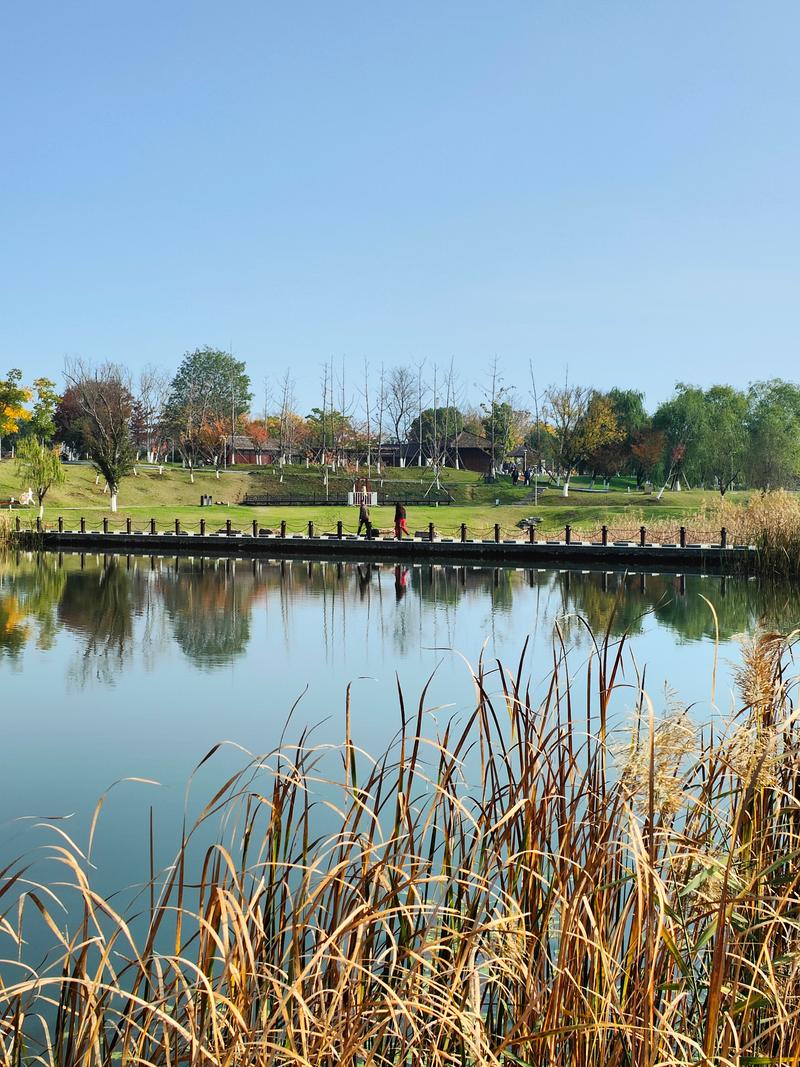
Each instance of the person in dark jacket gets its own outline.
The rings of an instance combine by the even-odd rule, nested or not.
[[[395,509],[395,534],[397,539],[402,539],[403,532],[410,537],[410,534],[407,527],[406,514],[405,506],[397,501]]]
[[[369,509],[365,503],[360,504],[359,517],[359,521],[357,535],[361,535],[362,528],[366,529],[367,536],[369,536],[371,526]]]

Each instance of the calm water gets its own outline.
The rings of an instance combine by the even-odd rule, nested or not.
[[[314,741],[340,743],[343,733],[345,688],[351,682],[354,740],[366,750],[381,751],[399,723],[395,675],[414,706],[425,681],[436,670],[428,698],[428,729],[471,707],[472,683],[460,653],[474,663],[480,654],[515,664],[527,636],[531,638],[527,667],[534,684],[542,684],[552,661],[553,631],[558,624],[578,666],[590,652],[589,634],[575,617],[582,616],[595,630],[632,631],[631,652],[639,665],[647,664],[647,687],[659,709],[667,686],[702,720],[730,710],[737,636],[758,626],[789,628],[800,622],[798,601],[790,592],[766,591],[751,580],[436,566],[404,567],[326,563],[229,561],[28,555],[0,557],[0,712],[2,716],[0,860],[54,842],[58,825],[84,844],[95,801],[114,781],[134,776],[155,779],[160,785],[127,782],[113,788],[103,808],[93,857],[104,892],[139,879],[146,864],[149,814],[153,808],[161,862],[168,862],[185,805],[191,813],[244,758],[239,747],[227,746],[202,768],[187,801],[185,786],[193,768],[216,742],[227,740],[256,753],[276,746],[290,710],[299,699],[288,734],[314,724]],[[710,677],[714,654],[714,618],[703,596],[714,602],[722,637],[715,703],[711,704]]]

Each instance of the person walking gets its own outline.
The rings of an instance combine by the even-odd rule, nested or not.
[[[362,527],[366,529],[366,533],[369,538],[371,526],[369,509],[366,503],[362,502],[360,506],[359,515],[359,521],[357,533],[357,536],[361,534]]]
[[[395,534],[397,539],[402,539],[403,532],[410,537],[410,534],[407,527],[406,512],[405,506],[398,501],[395,508]]]

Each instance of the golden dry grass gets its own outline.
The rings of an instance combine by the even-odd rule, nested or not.
[[[729,544],[752,545],[759,549],[761,571],[789,575],[800,575],[800,494],[779,490],[753,496],[746,505],[735,504],[722,498],[704,506],[695,514],[673,519],[654,518],[633,512],[623,519],[615,519],[607,525],[610,540],[638,540],[641,525],[645,525],[648,541],[659,543],[678,543],[681,526],[685,528],[688,542],[717,544],[720,540],[722,527],[726,528]],[[574,528],[575,539],[599,540],[601,528],[597,525],[579,525]]]
[[[125,1064],[311,1067],[423,1065],[560,1065],[569,1066],[797,1064],[800,1047],[800,761],[794,694],[785,673],[790,641],[769,633],[744,649],[741,671],[742,706],[727,733],[702,734],[679,707],[657,717],[646,695],[623,677],[625,646],[600,636],[576,686],[558,643],[545,698],[532,702],[522,660],[511,670],[481,662],[475,674],[476,705],[466,724],[445,726],[436,741],[423,735],[425,693],[412,713],[399,695],[402,728],[394,746],[374,760],[356,748],[349,725],[338,757],[300,744],[255,760],[214,795],[163,877],[151,873],[136,922],[93,891],[87,853],[66,840],[60,856],[70,888],[31,885],[24,863],[0,873],[2,957],[15,959],[30,920],[49,922],[56,959],[37,973],[5,961],[0,990],[0,1062],[8,1067],[35,1062],[62,1067]],[[629,741],[613,752],[607,736],[610,703],[622,685],[637,710]],[[223,817],[236,828],[192,863],[194,842]],[[55,895],[76,895],[81,905],[65,931]],[[327,777],[332,757],[341,769],[336,783]]]

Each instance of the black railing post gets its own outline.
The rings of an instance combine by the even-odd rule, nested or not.
[[[429,521],[428,534],[430,543],[434,541],[435,533],[434,523]]]
[[[726,527],[721,528],[721,536],[720,543],[722,549],[727,548],[728,540],[728,536]]]
[[[536,527],[534,523],[529,526],[529,542],[534,545],[535,541]]]
[[[104,534],[108,534],[109,530],[108,519],[109,518],[105,517],[103,519],[103,532]]]
[[[21,531],[21,522],[19,516],[17,516],[15,520],[15,526],[16,532],[18,535]]]
[[[341,540],[343,536],[343,524],[341,520],[337,520],[337,538]]]
[[[203,517],[200,521],[200,535],[204,537],[206,530],[206,521]]]
[[[307,529],[309,538],[314,538],[314,525],[313,521],[309,520]]]
[[[258,536],[258,523],[255,518],[252,522],[252,535],[254,538]]]
[[[63,517],[59,515],[58,520],[58,532],[61,533],[63,532]]]
[[[366,538],[371,541],[372,538],[372,523],[370,519],[367,519],[366,524]]]
[[[36,520],[36,529],[37,533],[41,533],[42,527],[41,517],[37,515]]]
[[[226,535],[230,536],[232,531],[231,528],[231,521],[229,517],[227,520],[226,518]]]
[[[280,537],[285,539],[286,535],[286,529],[287,529],[285,520],[281,520],[280,527]]]
[[[155,536],[156,532],[156,522],[155,518],[150,518],[150,534]]]
[[[646,530],[645,526],[640,526],[640,547],[644,547],[646,542]]]
[[[686,548],[686,528],[681,525],[680,530],[679,539],[681,548]]]
[[[132,531],[132,520],[130,516],[126,520],[126,533],[130,535]]]
[[[566,524],[565,529],[565,543],[570,545],[571,541],[571,534],[572,532],[570,524]]]
[[[80,521],[80,532],[83,534],[87,533],[86,532],[86,525],[85,518],[81,516]]]
[[[495,522],[494,527],[494,539],[496,543],[499,543],[501,538],[500,533],[500,524]]]
[[[603,546],[608,546],[608,529],[607,525],[602,525],[601,532],[601,541]]]
[[[464,543],[467,541],[467,524],[462,522],[460,528],[460,532],[461,542]]]

